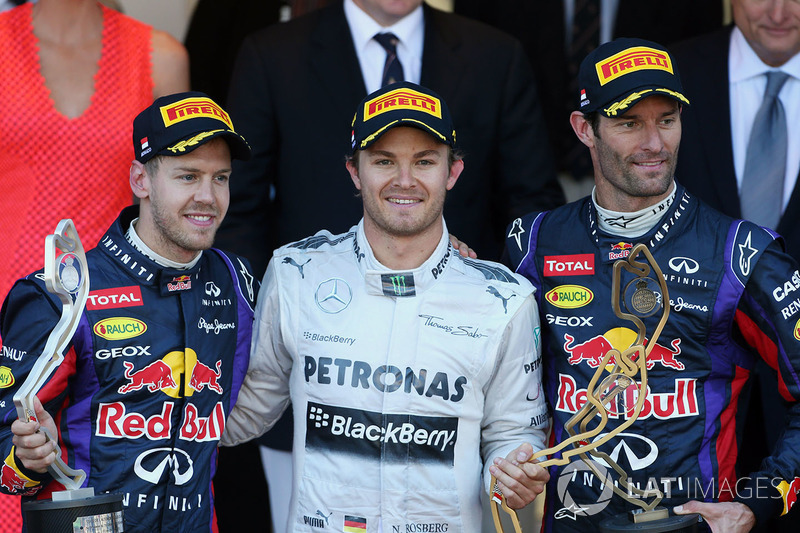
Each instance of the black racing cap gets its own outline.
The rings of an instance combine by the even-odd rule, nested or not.
[[[445,102],[439,95],[427,88],[408,82],[400,82],[388,85],[368,95],[358,106],[352,124],[351,147],[353,153],[367,148],[389,129],[400,126],[414,127],[429,133],[440,142],[455,148],[456,137],[449,110]]]
[[[672,57],[666,48],[654,42],[631,38],[620,38],[602,45],[590,53],[581,63],[578,78],[579,89],[578,102],[578,109],[585,113],[597,111],[608,117],[615,117],[636,103],[640,99],[659,94],[672,98],[680,103],[689,105],[689,100],[684,96],[680,78]]]
[[[214,138],[221,136],[225,138],[230,147],[232,158],[246,160],[250,158],[250,148],[244,137],[234,131],[232,122],[228,114],[206,94],[199,92],[182,92],[158,98],[152,104],[137,115],[133,125],[133,139],[135,159],[144,164],[157,155],[174,156],[185,155]]]

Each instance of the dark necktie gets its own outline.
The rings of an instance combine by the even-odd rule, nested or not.
[[[767,75],[767,84],[763,100],[753,123],[747,148],[745,167],[740,194],[743,218],[750,220],[760,225],[775,229],[779,221],[783,205],[783,193],[788,143],[787,138],[787,126],[784,108],[777,95],[788,78],[788,73],[778,71],[769,71]]]
[[[404,74],[402,65],[397,56],[397,44],[399,40],[393,33],[379,33],[373,37],[386,51],[386,58],[383,71],[382,82],[382,86],[397,82],[404,80]]]

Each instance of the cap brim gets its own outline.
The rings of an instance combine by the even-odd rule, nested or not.
[[[370,135],[365,138],[353,151],[362,150],[367,148],[373,144],[385,133],[391,129],[398,127],[414,127],[431,135],[434,139],[443,144],[453,146],[446,136],[429,125],[419,120],[411,118],[401,118],[392,121],[386,124]]]
[[[606,117],[615,118],[640,101],[641,99],[657,95],[665,96],[671,98],[684,105],[690,105],[689,101],[682,93],[659,86],[658,85],[640,87],[635,90],[624,93],[613,99],[609,103],[600,106],[596,110]]]
[[[222,137],[226,140],[230,150],[232,159],[249,160],[251,156],[251,149],[244,137],[232,130],[224,129],[195,132],[190,136],[158,152],[158,155],[175,156],[181,156],[189,153],[217,137]]]

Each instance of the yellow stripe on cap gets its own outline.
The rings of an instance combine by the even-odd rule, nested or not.
[[[390,123],[384,126],[361,141],[359,149],[363,149],[367,145],[382,134],[388,129],[395,126],[400,122],[412,122],[421,126],[423,126],[432,134],[441,140],[442,143],[448,143],[448,139],[438,131],[432,128],[427,124],[421,121],[413,119],[406,119],[394,120]]]

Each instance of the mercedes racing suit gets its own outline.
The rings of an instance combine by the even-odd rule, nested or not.
[[[779,371],[775,385],[787,401],[795,402],[800,396],[800,275],[793,260],[783,252],[779,238],[752,223],[728,218],[698,201],[678,184],[676,197],[658,224],[645,235],[632,240],[604,233],[598,226],[594,206],[590,197],[544,214],[531,214],[511,224],[506,248],[515,269],[533,282],[544,321],[542,336],[546,395],[554,416],[553,444],[565,439],[564,423],[586,402],[586,388],[603,355],[612,347],[623,351],[636,339],[632,323],[616,317],[610,305],[613,262],[628,256],[635,243],[646,243],[663,273],[668,288],[670,311],[668,322],[649,355],[647,397],[637,422],[602,447],[642,489],[655,485],[667,495],[663,504],[669,507],[692,499],[711,501],[735,499],[748,505],[759,520],[790,507],[800,484],[800,421],[797,404],[793,404],[786,431],[773,456],[765,460],[760,471],[738,480],[734,471],[737,453],[736,424],[737,398],[758,355]],[[567,466],[551,468],[544,524],[546,531],[591,531],[604,518],[635,508],[616,495],[577,460]],[[611,403],[607,431],[625,421],[636,399],[632,386]],[[648,338],[653,332],[660,313],[645,320]],[[622,280],[623,289],[633,276]]]
[[[539,322],[531,285],[499,264],[462,258],[450,245],[446,230],[432,256],[414,271],[389,271],[376,260],[365,237],[362,222],[348,233],[336,237],[325,231],[277,250],[267,268],[257,308],[250,368],[222,442],[231,445],[260,435],[276,421],[291,397],[294,413],[294,491],[289,518],[289,531],[319,532],[327,530],[358,532],[480,532],[481,520],[481,469],[488,487],[488,461],[505,456],[525,441],[542,449],[548,420],[540,383]]]
[[[71,467],[83,469],[88,474],[84,486],[93,486],[96,493],[109,492],[123,494],[125,532],[188,532],[211,531],[214,520],[211,482],[216,466],[218,443],[248,366],[255,288],[247,265],[240,259],[215,250],[204,251],[195,266],[181,270],[165,269],[138,251],[124,236],[139,208],[131,207],[124,210],[96,247],[87,253],[91,289],[85,310],[63,361],[37,395],[56,421],[63,458]],[[10,424],[18,417],[11,398],[34,364],[61,313],[61,302],[47,291],[40,271],[17,282],[2,308],[2,360],[0,364],[0,453],[3,461],[0,482],[3,492],[41,498],[64,488],[48,475],[28,471],[13,454]]]

